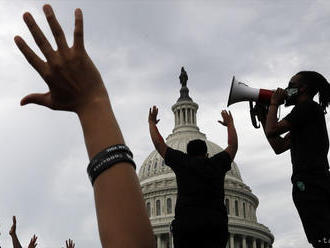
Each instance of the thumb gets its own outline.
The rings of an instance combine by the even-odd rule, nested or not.
[[[20,105],[23,106],[27,104],[35,104],[47,107],[50,107],[51,105],[51,103],[50,92],[46,93],[33,93],[26,96],[21,100]]]
[[[223,121],[219,120],[218,119],[218,123],[222,124],[222,125],[226,126],[226,125]]]

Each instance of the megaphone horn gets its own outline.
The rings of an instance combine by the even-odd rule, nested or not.
[[[262,89],[253,88],[243,83],[236,80],[234,75],[232,81],[231,88],[227,105],[227,107],[232,104],[243,101],[252,101],[261,103],[265,104],[269,104],[273,92],[272,90]]]

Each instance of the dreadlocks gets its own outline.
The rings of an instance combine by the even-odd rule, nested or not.
[[[325,77],[319,73],[314,71],[302,71],[296,74],[297,75],[301,76],[302,80],[302,81],[308,88],[309,93],[313,96],[315,96],[318,92],[319,94],[319,103],[325,113],[330,101],[330,85]]]

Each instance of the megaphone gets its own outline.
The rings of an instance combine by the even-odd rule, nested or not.
[[[267,109],[274,91],[265,89],[259,89],[250,87],[247,85],[243,83],[236,80],[234,75],[232,80],[231,89],[230,91],[228,100],[227,107],[235,103],[245,101],[249,101],[250,110],[250,114],[252,123],[255,128],[260,128],[260,125],[258,125],[256,120],[257,112],[255,106],[253,106],[253,102],[254,102],[265,105],[266,110]]]
[[[243,83],[236,80],[234,76],[232,80],[231,88],[227,105],[227,107],[232,104],[243,101],[252,101],[260,103],[269,105],[273,92],[272,90],[262,89],[253,88]]]

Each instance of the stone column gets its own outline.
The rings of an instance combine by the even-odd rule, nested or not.
[[[230,234],[230,248],[234,248],[234,235],[232,234]]]
[[[246,245],[246,236],[244,235],[242,235],[242,248],[247,248]]]
[[[179,124],[182,125],[183,121],[182,109],[180,107],[179,112],[179,120],[180,118]]]
[[[196,124],[195,112],[196,111],[192,110],[192,123],[195,124]]]
[[[171,248],[174,248],[174,244],[173,235],[171,235]]]
[[[251,248],[257,248],[256,240],[257,239],[253,238],[253,247]]]
[[[161,248],[161,239],[160,235],[161,234],[157,235],[157,248]]]
[[[169,246],[170,248],[174,248],[173,239],[173,233],[172,235],[171,231],[169,231]]]
[[[178,114],[178,110],[176,110],[175,115],[175,126],[179,125],[178,124],[179,119]]]
[[[184,108],[185,122],[186,125],[188,122],[187,109],[188,108]]]
[[[193,124],[193,109],[190,109],[190,124]]]
[[[262,240],[261,239],[260,248],[264,248],[264,241]]]

